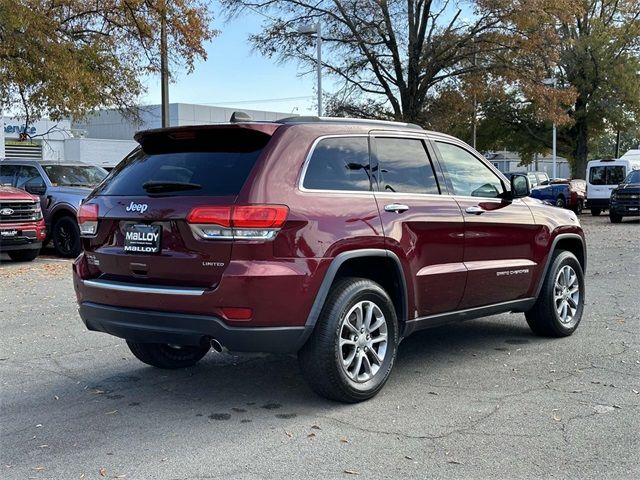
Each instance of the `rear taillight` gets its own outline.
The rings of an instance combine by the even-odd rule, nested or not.
[[[289,210],[287,206],[281,205],[244,205],[242,206],[204,206],[194,207],[186,218],[196,236],[207,239],[235,239],[258,240],[271,240],[285,223]]]
[[[97,233],[98,219],[98,205],[90,204],[81,205],[77,215],[78,224],[81,236],[93,236]]]

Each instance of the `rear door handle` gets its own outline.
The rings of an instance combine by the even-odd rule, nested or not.
[[[485,210],[478,206],[471,206],[465,209],[466,212],[472,214],[479,215],[485,212]]]
[[[409,209],[409,206],[406,205],[393,203],[394,204],[391,204],[385,205],[384,210],[387,212],[403,213]]]

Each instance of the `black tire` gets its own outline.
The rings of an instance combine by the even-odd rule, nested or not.
[[[576,204],[573,208],[574,214],[575,212],[578,216],[579,215],[582,213],[583,207],[583,202],[580,200],[578,200]]]
[[[55,250],[58,255],[65,258],[75,258],[80,254],[81,250],[80,232],[76,220],[70,216],[63,216],[58,219],[53,226],[52,231],[52,237]]]
[[[613,223],[621,223],[623,219],[623,216],[610,211],[609,214],[610,222]]]
[[[6,252],[12,260],[18,262],[23,262],[32,261],[40,254],[40,249],[32,249],[28,250],[22,250],[12,251]]]
[[[565,208],[566,202],[565,203],[565,198],[562,196],[558,196],[555,202],[555,206],[559,208]]]
[[[599,216],[601,214],[602,210],[601,208],[591,208],[590,211],[592,216]]]
[[[326,300],[311,337],[298,353],[299,362],[306,380],[314,391],[325,398],[348,403],[364,401],[374,396],[382,389],[390,374],[396,357],[398,342],[398,323],[394,305],[386,291],[378,284],[368,279],[348,277],[337,280],[332,287]],[[378,309],[376,312],[382,315],[373,326],[382,321],[386,327],[386,344],[372,342],[370,347],[363,346],[357,347],[359,354],[355,353],[358,336],[347,338],[342,336],[347,329],[346,324],[350,319],[345,316],[361,302],[366,302],[363,307],[372,309],[374,304]],[[352,362],[356,362],[353,370],[356,377],[372,375],[357,382],[346,372],[353,363],[343,368],[343,355],[347,353],[344,348],[354,354]],[[371,340],[375,337],[379,339],[384,336],[381,324],[379,329],[371,330]],[[375,365],[376,371],[372,362],[385,346],[381,362]],[[361,335],[360,342],[365,343],[370,337],[368,333],[355,334],[351,335]],[[354,341],[353,345],[340,346],[340,340]],[[369,367],[370,374],[366,372],[364,356]],[[355,356],[364,357],[360,361]],[[372,318],[370,325],[374,322]]]
[[[206,355],[209,350],[209,346],[172,346],[164,344],[133,342],[135,341],[127,340],[127,344],[134,356],[144,363],[152,366],[164,369],[177,369],[189,367],[194,365]]]
[[[563,337],[571,335],[577,328],[581,321],[584,305],[585,290],[583,270],[578,260],[571,252],[560,250],[554,252],[552,260],[537,300],[533,307],[525,314],[527,322],[533,332],[539,336],[552,337]],[[556,280],[566,265],[576,274],[579,296],[576,304],[575,313],[570,321],[563,323],[556,309],[554,296],[556,284]]]

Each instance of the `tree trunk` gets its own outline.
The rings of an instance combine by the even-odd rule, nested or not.
[[[574,117],[575,123],[573,127],[575,134],[574,164],[572,174],[573,178],[586,179],[586,168],[588,156],[588,144],[589,136],[586,101],[581,94],[576,100]]]

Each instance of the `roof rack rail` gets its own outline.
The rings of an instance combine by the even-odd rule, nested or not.
[[[423,128],[416,124],[391,121],[342,117],[329,117],[307,116],[295,116],[293,117],[287,117],[276,120],[276,123],[288,124],[301,123],[333,123],[337,124],[346,123],[369,124],[373,126],[392,126],[423,130]]]

